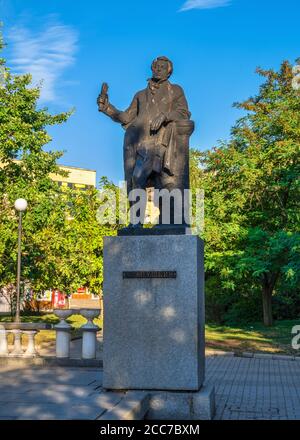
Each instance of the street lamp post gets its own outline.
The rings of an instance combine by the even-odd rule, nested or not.
[[[14,205],[16,210],[19,212],[19,217],[18,238],[18,252],[17,273],[17,296],[16,311],[15,322],[19,323],[20,321],[20,291],[21,269],[21,248],[22,226],[22,215],[25,210],[26,212],[27,206],[27,202],[26,200],[21,198],[16,200]]]

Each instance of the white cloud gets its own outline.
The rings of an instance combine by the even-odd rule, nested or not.
[[[47,21],[48,23],[41,32],[34,32],[26,27],[22,26],[14,26],[9,33],[9,45],[11,50],[13,70],[17,73],[31,73],[33,78],[33,82],[36,83],[43,81],[43,85],[41,93],[41,101],[49,102],[57,100],[57,95],[56,88],[65,70],[75,62],[75,55],[77,48],[77,33],[72,27]]]
[[[227,6],[231,3],[231,0],[187,0],[183,5],[180,10],[181,11],[185,11],[193,9],[210,9],[222,7]]]

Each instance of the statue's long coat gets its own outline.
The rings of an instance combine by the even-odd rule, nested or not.
[[[153,140],[153,135],[150,129],[151,124],[162,112],[166,117],[166,121],[157,133],[158,141],[167,148],[162,161],[162,169],[171,175],[176,174],[176,165],[174,168],[174,155],[176,148],[176,137],[173,132],[175,126],[172,122],[183,120],[189,120],[190,114],[184,92],[180,86],[172,84],[168,81],[164,81],[158,84],[154,83],[150,80],[147,88],[137,93],[134,97],[131,104],[127,110],[123,111],[118,110],[109,103],[104,112],[115,121],[121,123],[126,131],[124,142],[124,157],[125,179],[129,185],[129,189],[138,149],[142,147]]]

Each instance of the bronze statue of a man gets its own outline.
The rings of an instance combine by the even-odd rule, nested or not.
[[[104,113],[116,122],[120,123],[126,131],[124,142],[124,168],[128,191],[150,187],[169,190],[178,189],[182,191],[189,188],[189,138],[194,129],[194,125],[190,118],[190,114],[185,96],[181,86],[169,83],[169,78],[173,71],[173,63],[166,57],[159,57],[152,62],[152,78],[148,80],[147,88],[138,92],[134,97],[131,104],[127,110],[121,111],[115,108],[109,101],[107,93],[107,85],[103,84],[102,91],[97,100],[99,111]]]

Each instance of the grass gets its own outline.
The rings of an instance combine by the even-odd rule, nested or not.
[[[284,320],[275,322],[274,327],[266,327],[260,323],[256,323],[237,327],[221,326],[210,324],[206,325],[206,346],[210,349],[220,349],[226,351],[245,352],[258,352],[274,354],[281,354],[296,355],[300,354],[296,352],[292,349],[291,342],[292,336],[291,332],[293,327],[300,324],[300,320]]]
[[[300,325],[300,320],[284,320],[275,322],[274,326],[269,328],[260,323],[256,323],[243,326],[222,326],[211,324],[206,324],[206,345],[207,349],[241,352],[258,352],[274,354],[279,354],[300,355],[299,353],[292,349],[291,344],[292,335],[291,334],[292,328],[296,325]],[[41,322],[55,324],[59,322],[58,318],[54,315],[49,313],[44,314],[24,315],[21,318],[23,322]],[[79,335],[78,329],[87,321],[80,315],[73,315],[66,320],[72,325],[72,338]],[[47,342],[55,340],[55,330],[44,330],[39,332],[36,338],[37,343]],[[0,322],[11,322],[10,316],[0,316]],[[102,318],[93,320],[102,329]]]

